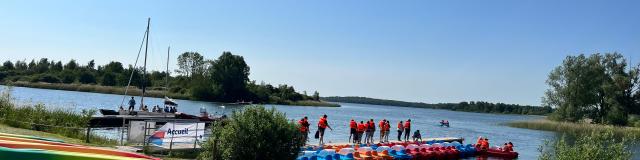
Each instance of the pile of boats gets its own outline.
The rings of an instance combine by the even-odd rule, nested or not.
[[[410,160],[453,159],[462,159],[470,157],[493,157],[507,159],[514,159],[518,157],[518,153],[513,151],[509,152],[503,151],[499,148],[493,147],[487,150],[483,150],[477,149],[474,145],[470,144],[465,145],[456,141],[450,143],[441,141],[430,141],[422,143],[394,143],[376,144],[365,146],[345,144],[346,145],[326,145],[322,147],[308,147],[301,151],[300,156],[296,159],[301,160],[392,160],[396,159],[401,160]]]
[[[71,144],[65,143],[61,141],[37,137],[0,133],[0,159],[50,159],[73,160],[89,159],[100,160],[116,160],[125,159],[148,160],[158,160],[160,159],[141,154],[121,151],[109,149]]]

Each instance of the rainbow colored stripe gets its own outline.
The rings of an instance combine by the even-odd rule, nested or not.
[[[58,140],[42,139],[44,138],[28,136],[0,133],[0,159],[58,159],[67,160],[88,159],[105,160],[128,159],[153,160],[158,160],[160,159],[140,154],[115,150],[103,148],[93,147],[64,143]]]

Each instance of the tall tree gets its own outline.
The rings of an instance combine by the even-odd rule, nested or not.
[[[14,64],[10,61],[6,61],[3,63],[3,67],[2,68],[6,70],[14,70],[15,68],[14,69]]]
[[[221,92],[221,100],[226,101],[231,101],[244,100],[247,90],[246,86],[249,79],[248,79],[250,68],[246,63],[243,57],[238,55],[234,55],[230,52],[224,52],[218,59],[214,61],[213,65],[209,68],[211,75],[210,77],[215,86],[214,88],[219,88]]]
[[[588,57],[583,55],[575,56],[569,56],[563,61],[562,65],[554,69],[550,74],[547,83],[550,87],[546,92],[542,102],[546,105],[557,107],[556,113],[554,113],[554,118],[573,122],[588,118],[597,123],[625,125],[627,121],[628,114],[632,108],[639,103],[633,100],[634,95],[633,87],[639,84],[633,80],[638,78],[634,71],[638,67],[628,70],[626,61],[622,55],[617,53],[609,53],[607,54],[593,54]]]
[[[64,65],[64,70],[76,70],[78,66],[77,62],[73,59],[71,59],[68,63]]]
[[[204,57],[197,52],[186,52],[178,56],[178,65],[179,69],[175,71],[188,77],[192,77],[193,74],[201,74],[204,72],[205,68],[204,69],[205,62]]]

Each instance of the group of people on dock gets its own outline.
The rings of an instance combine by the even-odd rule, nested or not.
[[[362,143],[363,136],[364,134],[364,141],[369,144],[374,142],[374,136],[376,129],[376,125],[373,119],[371,119],[365,123],[364,121],[360,121],[359,125],[354,119],[351,119],[349,126],[350,127],[350,131],[349,142],[356,143]],[[380,135],[379,138],[381,143],[384,142],[388,142],[388,138],[390,130],[390,122],[385,119],[382,120],[378,122],[378,127],[380,131]]]
[[[350,133],[348,141],[351,143],[362,143],[371,144],[375,143],[374,135],[375,135],[377,129],[379,129],[379,142],[382,143],[389,142],[389,137],[391,130],[391,123],[389,120],[383,119],[378,122],[378,124],[375,123],[374,119],[370,119],[367,121],[360,121],[359,124],[356,120],[352,119],[349,123],[349,127]],[[404,141],[408,143],[411,132],[411,119],[407,119],[406,121],[402,121],[398,122],[397,129],[397,137],[398,141]],[[318,128],[315,134],[314,138],[319,139],[319,143],[320,145],[324,144],[324,137],[326,128],[332,129],[328,122],[327,115],[323,115],[319,120],[317,124]],[[310,130],[310,124],[306,116],[298,121],[299,129],[305,142],[307,141]],[[413,141],[422,141],[420,130],[416,130],[413,134]]]
[[[161,113],[176,113],[177,111],[177,107],[173,106],[168,106],[162,107],[159,105],[154,105],[152,111],[150,112]],[[128,103],[129,103],[129,106],[127,111],[131,112],[132,110],[133,112],[136,104],[136,102],[133,96],[131,98]],[[148,106],[146,105],[142,106],[141,105],[140,111],[147,112],[149,112]],[[124,109],[121,105],[119,109],[120,111],[124,111]]]

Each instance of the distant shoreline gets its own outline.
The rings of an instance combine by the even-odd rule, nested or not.
[[[554,111],[551,107],[545,107],[524,105],[484,102],[480,101],[474,102],[446,103],[431,104],[419,102],[409,102],[394,100],[380,99],[364,97],[348,96],[345,97],[334,96],[330,97],[322,97],[321,100],[332,102],[352,103],[357,104],[379,105],[403,107],[436,109],[441,109],[454,111],[469,112],[482,113],[505,114],[530,115],[546,115]]]
[[[20,81],[14,82],[6,82],[0,83],[0,85],[23,87],[30,88],[47,89],[56,90],[75,91],[80,92],[99,93],[108,94],[123,95],[125,88],[126,87],[105,86],[90,84],[86,84],[72,83],[70,84],[60,83],[32,82]],[[326,107],[340,107],[340,104],[323,101],[292,101],[290,102],[285,102],[289,104],[275,104],[278,105],[288,105],[303,106]],[[147,90],[145,93],[145,97],[164,98],[165,92],[161,90]],[[191,100],[190,95],[174,93],[168,93],[167,96],[176,99],[187,100]],[[130,86],[127,95],[141,95],[142,90],[134,86]],[[269,105],[268,103],[263,105]]]

